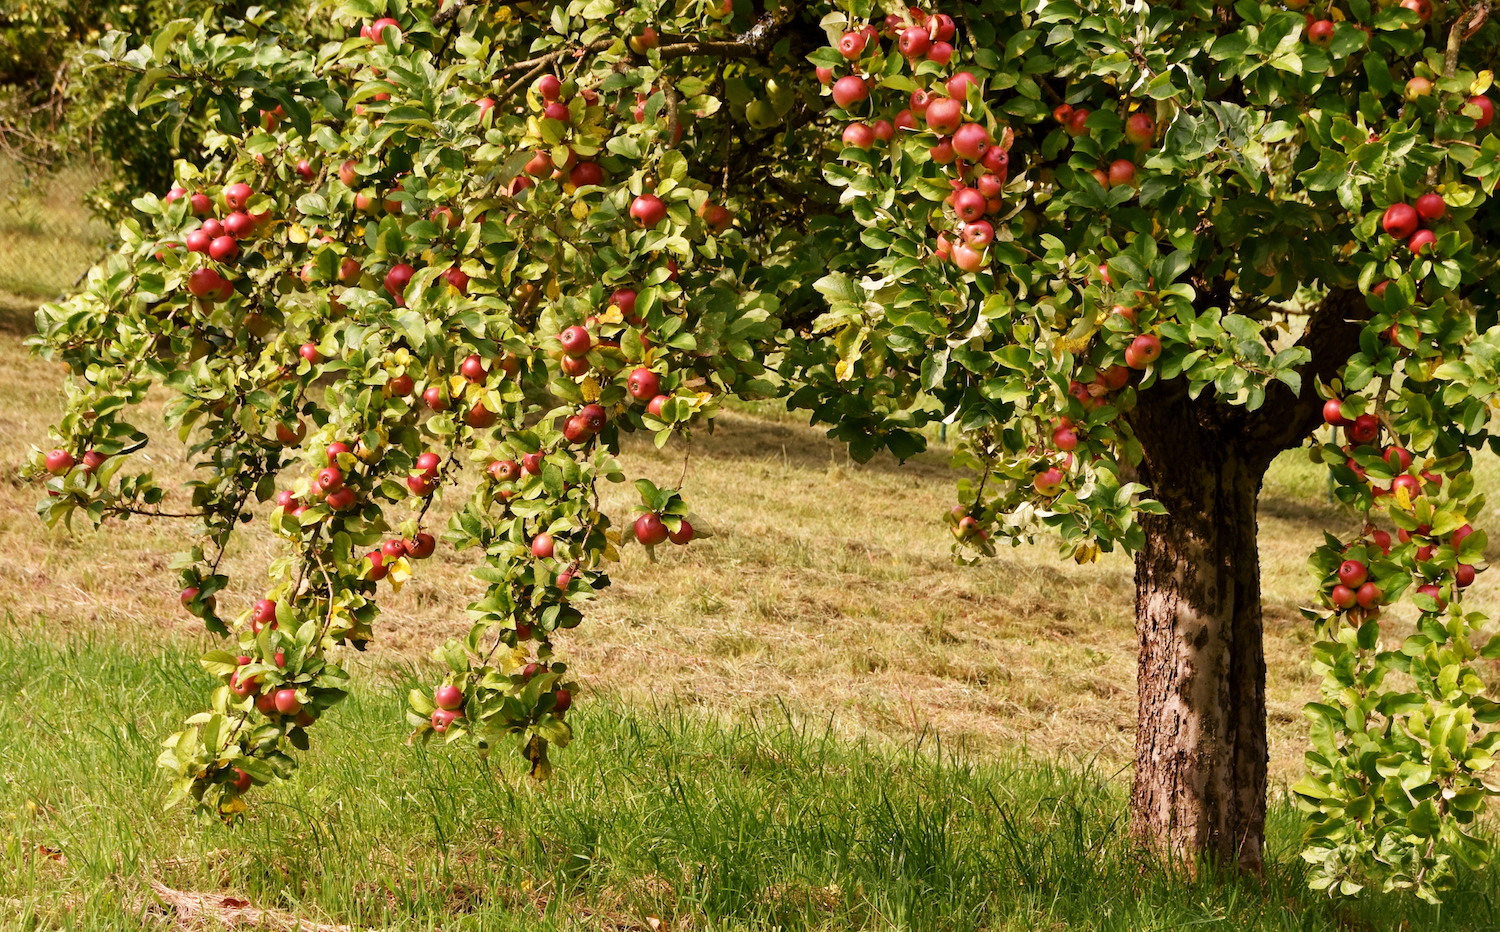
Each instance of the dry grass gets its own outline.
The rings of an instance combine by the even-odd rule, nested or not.
[[[71,169],[54,176],[29,176],[14,164],[0,158],[0,309],[4,293],[46,298],[68,289],[99,255],[111,231],[91,218],[79,205],[84,191],[99,180],[96,173],[83,169]]]
[[[593,605],[584,624],[565,638],[564,648],[589,686],[645,703],[669,698],[729,714],[787,706],[833,722],[837,731],[907,737],[926,728],[980,748],[1025,745],[1037,751],[1123,767],[1131,757],[1135,716],[1132,566],[1118,553],[1084,568],[1059,560],[1049,545],[1012,550],[978,569],[954,566],[940,516],[951,506],[954,475],[939,449],[903,466],[887,458],[857,466],[820,433],[789,418],[729,414],[714,434],[695,437],[684,492],[718,533],[685,549],[666,547],[655,565],[631,547],[610,591]],[[14,571],[0,573],[0,603],[17,616],[64,630],[110,625],[135,637],[196,628],[177,606],[170,555],[185,546],[186,526],[161,520],[66,533],[44,529],[32,511],[39,490],[20,484],[16,472],[30,444],[46,444],[46,426],[57,409],[58,368],[27,356],[21,345],[35,300],[0,295],[0,549],[14,556]],[[1295,778],[1305,744],[1300,707],[1317,693],[1306,655],[1311,631],[1295,610],[1310,594],[1304,561],[1325,527],[1346,531],[1354,519],[1327,505],[1318,469],[1294,452],[1279,460],[1267,483],[1260,520],[1274,782]],[[466,576],[470,556],[440,553],[400,595],[390,598],[366,667],[400,663],[467,629],[460,608],[481,586]],[[251,599],[275,543],[257,521],[225,562],[237,589],[219,602],[226,617]],[[630,443],[622,457],[631,475],[673,482],[682,470],[682,446],[659,452],[644,443]],[[181,445],[168,436],[137,456],[169,489],[186,476]],[[51,264],[51,291],[66,287],[91,255],[76,247]],[[49,195],[60,227],[87,227],[56,186]],[[8,255],[4,229],[0,226],[0,283],[8,266],[39,267],[33,256]],[[626,485],[610,489],[605,502],[616,516],[627,514],[635,493]],[[161,416],[153,402],[137,420],[149,432]],[[1486,575],[1475,590],[1488,603],[1496,573]]]

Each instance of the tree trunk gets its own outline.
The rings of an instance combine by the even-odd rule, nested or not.
[[[1193,869],[1200,855],[1258,873],[1262,866],[1268,762],[1264,662],[1256,524],[1257,499],[1270,456],[1250,452],[1202,406],[1180,398],[1174,403],[1144,405],[1131,418],[1146,453],[1141,476],[1169,514],[1140,516],[1147,542],[1136,558],[1136,611],[1139,642],[1136,765],[1131,804],[1133,832],[1153,848]]]

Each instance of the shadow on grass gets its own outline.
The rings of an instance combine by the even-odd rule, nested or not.
[[[43,302],[39,299],[27,298],[0,292],[0,334],[22,338],[32,335],[35,331],[35,310]]]

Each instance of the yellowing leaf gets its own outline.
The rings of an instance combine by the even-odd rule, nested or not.
[[[243,798],[244,797],[236,796],[220,804],[219,809],[222,814],[229,815],[237,814],[244,811],[248,808],[246,803]]]
[[[624,319],[619,307],[612,302],[600,317],[601,323],[614,324],[623,323]]]
[[[1073,554],[1073,558],[1077,564],[1081,565],[1094,562],[1099,556],[1100,550],[1099,546],[1095,544],[1086,544],[1078,547]]]
[[[1398,486],[1394,491],[1394,497],[1398,506],[1403,510],[1410,512],[1412,509],[1412,505],[1409,492],[1406,485]]]
[[[855,360],[843,359],[836,364],[836,378],[840,381],[844,381],[852,378]]]
[[[398,593],[404,583],[412,577],[411,565],[405,556],[399,558],[392,564],[387,577],[390,581],[394,592]]]
[[[588,205],[585,202],[579,201],[574,203],[571,209],[572,216],[578,221],[582,221],[586,220],[590,212]]]
[[[1480,72],[1472,83],[1470,89],[1471,95],[1482,95],[1493,85],[1493,72],[1487,69]]]
[[[308,240],[308,234],[305,228],[300,224],[293,224],[288,230],[288,238],[290,242],[298,244],[305,244]]]
[[[601,558],[610,562],[619,562],[619,552],[614,543],[611,543],[606,545],[601,554]]]
[[[600,395],[600,386],[597,380],[593,376],[585,377],[584,381],[579,388],[586,402],[593,402],[597,401]]]

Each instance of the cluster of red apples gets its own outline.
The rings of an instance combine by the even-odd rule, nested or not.
[[[1378,449],[1382,426],[1378,415],[1366,412],[1351,418],[1343,414],[1343,401],[1333,397],[1324,402],[1324,421],[1329,427],[1345,430],[1347,466],[1361,482],[1366,483],[1375,499],[1405,496],[1403,508],[1429,492],[1436,492],[1443,482],[1442,475],[1417,467],[1410,451],[1394,443]],[[1385,590],[1373,575],[1369,560],[1390,555],[1393,541],[1389,532],[1367,524],[1364,535],[1365,543],[1353,545],[1325,590],[1326,602],[1339,611],[1361,610],[1371,615],[1386,601]],[[1447,604],[1440,584],[1443,571],[1427,566],[1443,541],[1433,537],[1430,525],[1418,525],[1414,530],[1398,529],[1397,536],[1401,544],[1415,543],[1414,558],[1424,578],[1415,590],[1436,600],[1440,608]],[[1353,455],[1355,447],[1376,447],[1385,463],[1394,474],[1387,487],[1377,485]],[[1478,571],[1473,565],[1458,563],[1452,571],[1453,583],[1461,589],[1473,584]],[[1456,553],[1465,539],[1474,532],[1472,526],[1466,523],[1450,533],[1446,541]]]
[[[1437,235],[1431,227],[1447,215],[1447,206],[1441,195],[1430,191],[1417,198],[1414,205],[1403,202],[1394,203],[1387,208],[1382,217],[1382,230],[1395,239],[1403,240],[1413,255],[1431,254],[1435,246]]]
[[[532,109],[544,120],[555,121],[564,139],[572,137],[575,114],[568,104],[577,96],[585,107],[597,103],[597,92],[586,88],[574,95],[572,83],[566,84],[554,74],[540,76],[533,86],[534,96],[529,97]],[[565,180],[575,188],[603,185],[606,179],[603,168],[595,162],[581,160],[571,146],[562,144],[558,147],[567,151],[560,165],[555,161],[552,152],[542,148],[535,149],[523,169],[526,175],[536,178],[550,177],[558,181]],[[512,184],[511,193],[517,193],[530,185],[530,180],[519,175]]]
[[[946,167],[952,191],[947,202],[954,218],[953,238],[946,231],[938,235],[934,252],[966,272],[978,272],[988,264],[986,252],[996,233],[987,216],[999,215],[1003,208],[1002,196],[1009,169],[1008,150],[1014,134],[1006,127],[998,142],[983,121],[988,115],[969,105],[969,88],[981,86],[974,74],[965,70],[911,91],[909,105],[888,118],[851,122],[842,133],[844,145],[868,151],[878,142],[890,142],[897,132],[919,133],[924,128],[934,136],[927,153],[932,161]],[[870,23],[844,34],[837,48],[855,72],[835,78],[832,68],[818,67],[819,82],[830,87],[835,105],[851,113],[868,100],[882,58],[881,38],[895,40],[897,52],[907,61],[919,83],[931,77],[915,73],[917,64],[927,60],[946,66],[953,57],[954,20],[948,15],[911,8],[905,17],[892,13],[883,21],[883,30]]]
[[[233,295],[234,289],[232,282],[224,278],[220,269],[233,267],[240,253],[240,241],[256,235],[268,224],[271,218],[269,212],[250,215],[246,210],[253,193],[249,186],[241,182],[225,186],[221,193],[222,204],[229,212],[221,219],[213,216],[215,206],[212,198],[201,192],[190,194],[180,186],[173,187],[164,198],[167,204],[186,197],[193,214],[203,219],[199,226],[186,234],[184,244],[189,252],[206,256],[218,265],[201,267],[188,274],[187,287],[192,294],[205,301],[225,302]]]
[[[1122,156],[1090,171],[1091,176],[1105,189],[1136,186],[1137,166],[1135,160]],[[1125,120],[1124,135],[1127,142],[1139,152],[1150,146],[1155,138],[1157,126],[1154,118],[1143,111],[1136,111]],[[1053,118],[1069,136],[1075,139],[1090,135],[1090,129],[1086,123],[1092,111],[1083,107],[1076,108],[1064,102],[1053,109]]]

